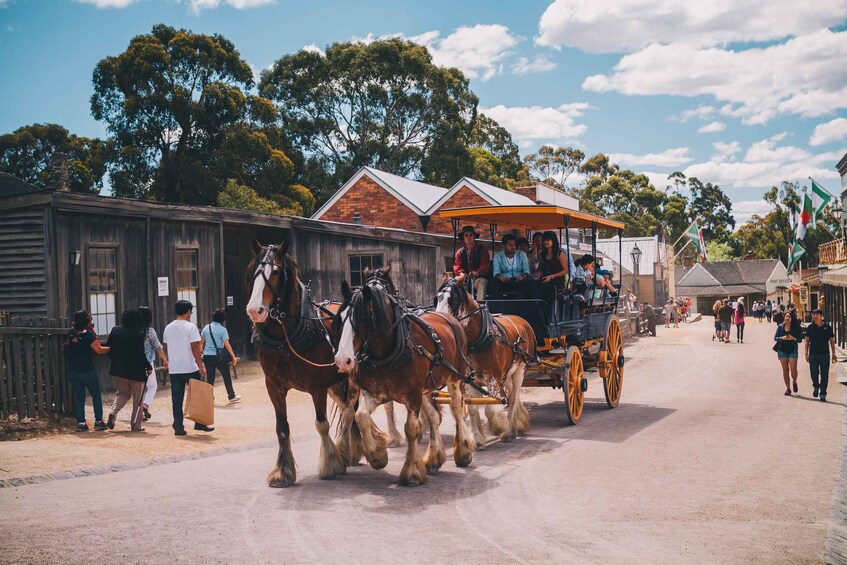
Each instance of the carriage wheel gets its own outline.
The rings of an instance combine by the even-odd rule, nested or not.
[[[567,352],[566,372],[564,376],[564,386],[566,409],[568,421],[573,425],[577,424],[580,420],[582,415],[584,404],[584,392],[581,387],[584,371],[582,357],[582,353],[579,347],[571,346]]]
[[[605,346],[606,358],[609,363],[604,376],[604,391],[608,407],[613,408],[617,406],[620,399],[624,369],[623,365],[624,353],[620,323],[616,316],[611,316],[607,324],[606,331]]]

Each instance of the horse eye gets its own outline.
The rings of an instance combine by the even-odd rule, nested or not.
[[[273,269],[271,272],[271,276],[275,276],[279,275],[280,271],[279,269]]]

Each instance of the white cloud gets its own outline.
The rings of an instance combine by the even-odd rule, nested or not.
[[[693,118],[697,118],[703,120],[707,119],[719,110],[715,106],[701,105],[696,108],[684,111],[678,116],[671,116],[670,119],[674,121],[678,121],[684,123]]]
[[[639,173],[647,176],[650,182],[656,189],[664,191],[671,183],[668,179],[668,173],[662,173],[647,171],[642,171]]]
[[[768,41],[810,33],[842,23],[847,15],[847,0],[819,0],[815,2],[798,2],[794,0],[748,0],[741,2],[719,0],[705,3],[699,0],[555,0],[545,11],[539,22],[539,34],[535,43],[557,48],[564,46],[575,47],[588,52],[631,52],[655,43],[685,43],[698,46],[726,45],[731,42]]]
[[[833,165],[847,152],[847,148],[837,151],[814,154],[797,147],[779,144],[786,138],[786,134],[782,133],[751,144],[744,153],[743,158],[737,158],[743,150],[738,142],[724,143],[720,142],[713,144],[716,152],[709,161],[690,165],[682,171],[687,176],[694,176],[705,182],[711,182],[724,187],[766,189],[779,184],[783,181],[805,181],[810,176],[819,180],[838,179],[838,174]]]
[[[821,31],[791,39],[781,44],[739,51],[716,48],[702,49],[691,45],[679,44],[668,46],[654,44],[621,59],[610,75],[590,75],[583,83],[584,90],[598,92],[618,92],[629,95],[661,95],[694,96],[709,95],[725,103],[720,114],[740,117],[745,124],[763,124],[780,115],[799,114],[805,117],[817,117],[847,106],[847,32]]]
[[[847,135],[847,119],[841,118],[836,118],[828,122],[820,124],[816,126],[812,135],[809,140],[809,145],[814,146],[823,145],[843,140]]]
[[[501,105],[490,108],[480,108],[480,112],[493,119],[510,132],[514,138],[520,142],[522,147],[527,147],[532,143],[542,142],[547,143],[557,141],[572,140],[584,134],[587,129],[586,125],[576,123],[575,119],[581,117],[590,106],[586,103],[573,103],[561,105],[557,108],[536,106],[528,107],[509,107]]]
[[[736,221],[737,226],[750,220],[754,214],[763,217],[773,210],[773,206],[764,200],[747,200],[745,201],[732,202],[731,211]]]
[[[302,50],[304,51],[316,53],[322,56],[322,57],[325,56],[325,51],[319,47],[314,43],[312,43],[303,47]]]
[[[434,30],[408,39],[427,47],[431,54],[435,65],[460,68],[469,78],[481,78],[486,80],[502,72],[504,59],[513,53],[511,49],[519,43],[520,38],[512,33],[508,27],[499,24],[489,25],[478,24],[473,26],[462,26],[448,36],[441,38],[440,33]]]
[[[688,155],[689,151],[689,147],[679,147],[666,150],[660,153],[650,153],[642,155],[637,155],[625,153],[615,153],[609,154],[609,158],[612,162],[625,167],[639,167],[643,166],[660,167],[676,167],[691,162],[693,159]]]
[[[113,8],[120,9],[128,7],[136,1],[134,0],[76,0],[78,3],[91,4],[100,9],[106,9]],[[1,2],[0,5],[4,5]]]
[[[225,4],[239,10],[258,7],[272,3],[275,0],[187,0],[187,4],[191,12],[197,15],[204,9],[217,9],[221,4]]]
[[[726,128],[726,124],[722,122],[718,121],[714,121],[701,127],[696,131],[699,133],[714,133],[724,131]]]
[[[550,71],[556,67],[556,63],[550,60],[545,55],[539,55],[532,61],[525,57],[520,57],[512,66],[512,73],[520,75],[531,73]]]

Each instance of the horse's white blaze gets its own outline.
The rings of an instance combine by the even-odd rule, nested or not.
[[[251,296],[247,306],[246,311],[250,319],[254,323],[264,323],[268,316],[268,311],[269,305],[264,303],[263,295],[265,286],[265,279],[259,276],[254,276]],[[254,275],[258,275],[260,269],[264,269],[265,277],[269,278],[271,275],[271,266],[267,264],[265,265],[259,265]]]
[[[449,308],[449,302],[451,294],[449,287],[447,287],[440,292],[437,296],[436,312],[445,313],[450,313]]]
[[[350,372],[353,368],[355,361],[354,334],[352,323],[349,317],[345,317],[348,307],[338,313],[343,321],[342,332],[335,358],[335,364],[341,372]]]

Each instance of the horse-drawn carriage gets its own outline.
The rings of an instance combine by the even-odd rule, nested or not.
[[[557,292],[552,304],[539,300],[520,299],[491,296],[483,304],[494,315],[516,315],[528,321],[535,333],[537,362],[527,364],[523,386],[563,388],[568,422],[575,424],[581,420],[588,381],[584,374],[586,369],[596,369],[603,380],[606,403],[611,408],[616,407],[620,398],[624,369],[624,353],[620,322],[616,314],[621,282],[615,283],[616,293],[596,292],[591,288],[580,291],[572,286],[573,273],[569,272],[568,283]],[[570,250],[570,230],[586,230],[590,235],[592,256],[596,256],[596,238],[599,229],[616,230],[621,237],[624,225],[619,222],[556,206],[492,206],[443,210],[440,215],[452,220],[456,237],[460,223],[488,225],[492,239],[492,248],[498,230],[535,230],[557,230],[564,233],[564,249]],[[487,403],[486,399],[469,399],[470,403]]]

